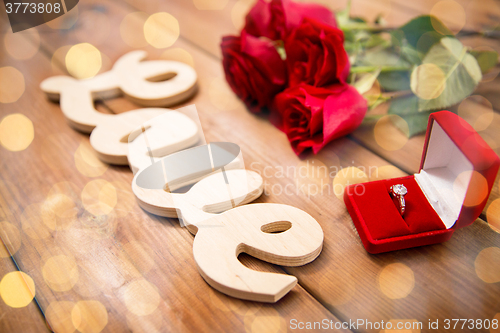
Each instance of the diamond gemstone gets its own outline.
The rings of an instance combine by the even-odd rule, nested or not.
[[[398,184],[393,186],[393,192],[398,195],[403,195],[407,194],[407,190],[405,186],[401,184]]]

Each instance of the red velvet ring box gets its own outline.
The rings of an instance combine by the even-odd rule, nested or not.
[[[455,229],[464,227],[473,223],[484,209],[495,180],[500,163],[498,156],[474,130],[471,126],[457,115],[448,111],[439,111],[430,115],[419,173],[414,175],[398,178],[351,185],[347,187],[344,193],[344,201],[365,248],[370,253],[379,253],[444,242],[450,239]],[[405,195],[406,209],[404,216],[399,215],[398,204],[389,193],[389,186],[402,183],[409,192]]]

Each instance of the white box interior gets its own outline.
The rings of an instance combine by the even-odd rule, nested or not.
[[[465,197],[470,180],[472,176],[473,166],[471,162],[467,159],[438,123],[434,121],[432,127],[424,163],[421,171],[415,175],[415,180],[431,205],[440,217],[447,229],[451,228],[458,219]]]

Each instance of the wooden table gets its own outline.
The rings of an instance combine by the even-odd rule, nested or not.
[[[295,323],[328,321],[331,325],[361,319],[372,322],[422,322],[426,332],[429,320],[444,323],[444,319],[500,319],[500,203],[500,188],[497,182],[484,212],[471,226],[458,230],[448,243],[371,256],[364,249],[343,203],[332,191],[333,175],[328,175],[321,195],[304,190],[303,184],[317,184],[325,178],[278,172],[300,166],[311,168],[324,165],[332,170],[352,166],[369,169],[369,178],[394,177],[418,171],[424,136],[408,139],[388,123],[383,130],[387,146],[382,147],[375,138],[373,122],[366,122],[352,134],[331,143],[316,156],[311,154],[301,160],[293,153],[285,136],[264,118],[249,113],[224,84],[219,43],[223,35],[236,34],[252,1],[242,0],[98,1],[82,0],[76,9],[56,21],[13,36],[4,13],[0,14],[2,39],[14,38],[21,51],[11,51],[8,41],[0,43],[0,67],[13,66],[24,75],[25,91],[16,103],[0,104],[0,118],[16,112],[26,115],[34,125],[34,140],[25,150],[14,152],[0,146],[0,220],[11,224],[9,246],[17,244],[13,257],[0,257],[0,276],[19,269],[31,276],[36,285],[36,300],[21,308],[12,308],[0,301],[0,332],[40,332],[48,330],[44,316],[56,332],[123,332],[177,332],[181,331],[282,332],[293,329]],[[92,154],[88,136],[72,130],[66,123],[58,104],[49,102],[38,86],[48,76],[67,74],[64,58],[70,46],[85,42],[92,43],[102,53],[103,63],[100,72],[107,71],[120,56],[136,48],[147,49],[150,59],[180,59],[193,63],[199,77],[199,93],[184,105],[196,104],[207,141],[228,141],[240,144],[247,168],[263,174],[267,192],[257,201],[289,204],[309,212],[321,225],[325,234],[324,251],[313,263],[297,268],[277,267],[242,254],[239,259],[247,266],[260,270],[292,274],[298,277],[300,283],[277,304],[264,304],[233,299],[210,288],[198,273],[192,255],[193,236],[174,219],[159,218],[140,210],[130,190],[132,174],[128,167],[107,166],[98,162]],[[372,20],[381,12],[390,25],[399,25],[419,14],[431,12],[437,1],[353,0],[352,13]],[[141,31],[143,20],[155,12],[167,12],[177,19],[181,35],[167,51],[148,46]],[[494,0],[456,0],[466,17],[464,30],[479,30],[499,23],[500,3]],[[500,79],[491,74],[477,89],[476,94],[489,100],[493,109],[492,123],[479,133],[500,153]],[[98,192],[104,185],[113,189],[116,202],[112,214],[106,218],[92,216],[85,208],[89,202],[109,199]],[[488,111],[488,106],[478,98],[472,98],[461,104],[459,112],[468,122],[474,122],[479,111]],[[96,103],[100,112],[117,113],[139,108],[127,100],[118,98]],[[462,38],[463,43],[472,47],[485,46],[500,51],[499,41],[474,36]],[[346,1],[320,1],[334,9],[344,8]],[[295,189],[293,195],[280,194],[272,190],[281,186]],[[461,25],[462,16],[452,14],[450,24]],[[386,112],[388,106],[382,105],[372,112],[377,114]],[[378,332],[382,329],[360,328],[359,331]],[[23,60],[18,56],[28,54],[34,49],[33,56]],[[201,10],[207,6],[219,6],[218,10]]]

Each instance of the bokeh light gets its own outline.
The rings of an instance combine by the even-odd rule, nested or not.
[[[103,215],[109,214],[114,208],[117,203],[117,196],[116,189],[111,183],[101,179],[97,179],[89,182],[87,184],[84,188],[81,195],[81,200],[86,210],[90,213],[98,216]]]
[[[475,260],[475,267],[476,275],[482,280],[487,283],[496,283],[500,282],[500,248],[496,247],[489,247],[482,250],[478,255]]]
[[[72,322],[71,313],[75,304],[75,303],[68,301],[55,301],[50,303],[46,309],[44,314],[48,323],[51,328],[53,332],[62,333],[72,333],[75,331],[75,327]]]
[[[354,167],[348,167],[342,169],[338,172],[334,178],[333,183],[333,189],[336,196],[343,202],[343,197],[345,188],[349,185],[367,182],[369,179],[365,172],[358,168]]]
[[[396,115],[386,115],[379,119],[375,125],[374,130],[374,136],[375,140],[379,146],[388,151],[395,151],[403,148],[408,141],[409,135],[409,130],[408,123],[402,118]],[[398,126],[394,125],[397,124]]]
[[[51,60],[51,64],[52,72],[56,75],[60,75],[61,69],[59,68],[64,67],[65,67],[65,59],[67,52],[71,49],[72,45],[66,45],[58,48],[52,55]]]
[[[138,316],[132,313],[128,312],[126,315],[126,319],[127,325],[130,330],[135,333],[155,333],[162,332],[162,327],[164,323],[163,319],[163,315],[159,309],[158,309],[149,315],[145,316]]]
[[[124,217],[126,216],[138,206],[135,196],[132,191],[130,184],[123,181],[114,181],[110,184],[115,188],[117,197],[117,202],[114,208],[114,211],[118,217]]]
[[[94,300],[86,300],[77,302],[73,308],[71,314],[72,322],[74,326],[79,332],[84,333],[99,333],[105,328],[108,323],[108,313],[106,308],[103,304],[98,301]]]
[[[0,282],[0,295],[4,302],[9,306],[13,308],[19,308],[27,306],[31,302],[35,296],[35,285],[33,279],[27,274],[21,271],[15,271],[6,274]]]
[[[500,233],[500,199],[496,199],[490,203],[487,209],[486,216],[487,222],[491,229],[498,233]]]
[[[287,327],[286,320],[282,317],[279,314],[275,309],[271,308],[266,308],[265,311],[260,311],[259,313],[255,314],[250,313],[245,315],[244,319],[244,323],[245,329],[247,333],[282,333],[287,332]]]
[[[21,239],[21,235],[17,227],[12,224],[8,222],[2,221],[4,222],[0,222],[0,258],[6,258],[11,256],[15,254],[19,249],[22,243]]]
[[[228,2],[228,0],[193,0],[193,2],[195,6],[198,10],[220,10],[224,9]]]
[[[462,193],[461,189],[468,184],[466,196],[463,205],[469,207],[476,206],[480,204],[487,198],[488,194],[488,185],[487,181],[484,176],[476,171],[464,171],[458,175],[453,184],[453,189],[455,193]]]
[[[87,140],[82,140],[74,155],[74,160],[76,167],[79,172],[85,176],[90,177],[98,177],[104,174],[108,168],[108,164],[102,162],[97,156],[97,155]]]
[[[147,19],[144,25],[144,35],[147,42],[151,45],[156,48],[165,48],[169,47],[175,43],[179,36],[180,31],[179,24],[176,18],[170,14],[165,12],[160,12],[152,15]]]
[[[68,196],[64,194],[56,193],[58,194],[49,195],[43,204],[41,212],[42,214],[42,218],[46,226],[52,230],[61,230],[68,229],[77,220],[78,208],[74,201]]]
[[[247,14],[252,7],[255,3],[255,1],[253,0],[238,0],[233,6],[231,13],[231,19],[234,26],[237,30],[239,30],[243,28],[245,23],[245,18]]]
[[[322,194],[325,187],[330,185],[329,169],[324,163],[317,159],[309,159],[307,160],[302,160],[298,162],[297,167],[295,174],[295,185],[303,194],[308,195],[315,195]]]
[[[33,124],[29,118],[22,114],[16,113],[4,117],[0,123],[0,144],[5,148],[11,151],[21,151],[25,149],[30,145],[34,138],[34,129]]]
[[[458,115],[462,118],[466,120],[477,132],[482,131],[486,129],[490,126],[494,119],[495,115],[493,109],[492,103],[488,101],[485,97],[478,95],[473,95],[468,97],[461,102],[458,107]]]
[[[459,32],[465,26],[466,20],[466,13],[464,9],[460,4],[455,1],[451,0],[443,0],[436,3],[431,10],[430,14],[438,19],[455,34]],[[434,29],[441,33],[440,26],[435,20],[431,20]]]
[[[127,285],[124,292],[124,302],[128,310],[132,313],[139,316],[144,316],[148,315],[152,313],[158,308],[161,299],[156,286],[149,282],[144,279],[140,279],[132,282]]]
[[[89,43],[82,43],[74,45],[70,48],[65,57],[65,61],[66,67],[70,75],[78,79],[85,79],[93,77],[98,73],[101,68],[102,64],[102,59],[100,51],[96,47]]]
[[[28,29],[30,30],[21,31],[16,33],[12,33],[8,32],[5,34],[4,41],[5,48],[7,52],[12,58],[20,60],[24,60],[32,58],[38,51],[40,44],[40,37],[38,31],[35,29]]]
[[[76,283],[78,279],[79,272],[78,271],[78,267],[74,259],[68,256],[60,254],[56,256],[50,257],[44,264],[42,268],[42,274],[45,281],[50,288],[55,291],[67,291],[73,288]]]
[[[442,69],[436,65],[431,63],[426,63],[420,65],[412,71],[411,76],[411,88],[412,92],[420,98],[427,100],[434,99],[440,96],[446,87],[446,76]]]
[[[209,89],[209,98],[212,104],[218,109],[224,111],[230,111],[235,109],[242,104],[226,82],[224,77],[220,76],[212,80]]]
[[[378,280],[380,289],[385,296],[391,299],[399,299],[404,298],[410,294],[414,287],[415,283],[414,273],[411,268],[401,263],[395,263],[385,266],[379,275]]]
[[[160,57],[162,59],[176,61],[184,63],[192,67],[194,67],[194,61],[193,57],[189,52],[182,48],[170,48],[165,51],[164,51]]]
[[[23,94],[25,90],[25,82],[23,74],[15,68],[10,66],[0,67],[0,103],[12,103],[17,101]]]
[[[141,48],[149,45],[145,38],[143,30],[144,25],[148,17],[148,14],[143,12],[134,12],[126,15],[120,24],[120,34],[122,39],[125,43],[131,47],[136,48]]]

